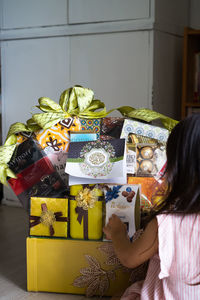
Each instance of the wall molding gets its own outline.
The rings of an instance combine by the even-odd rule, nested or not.
[[[159,30],[171,34],[179,36],[183,36],[183,27],[172,24],[162,23],[156,23],[151,19],[139,19],[141,20],[118,21],[81,24],[50,26],[36,27],[17,29],[1,29],[0,34],[0,41],[18,40],[23,39],[46,38],[52,37],[71,36],[81,35],[96,34],[110,33],[119,32],[138,31],[151,30]]]

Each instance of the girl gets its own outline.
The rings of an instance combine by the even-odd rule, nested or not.
[[[125,226],[116,215],[112,215],[108,223],[104,228],[105,235],[112,240],[115,251],[122,264],[130,268],[134,268],[150,259],[149,265],[145,281],[135,283],[126,290],[121,299],[125,300],[134,299],[152,299],[187,300],[200,299],[200,114],[193,114],[177,124],[170,134],[167,144],[167,164],[165,176],[168,184],[168,191],[164,201],[152,213],[150,220],[143,233],[139,239],[132,243],[128,239]]]

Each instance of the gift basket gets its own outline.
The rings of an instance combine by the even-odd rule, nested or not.
[[[153,205],[162,201],[166,188],[161,176],[164,172],[166,163],[166,143],[170,130],[176,125],[176,121],[156,112],[146,109],[137,109],[127,106],[116,108],[122,114],[121,118],[108,116],[114,109],[107,112],[103,102],[94,98],[93,90],[79,86],[75,86],[61,93],[59,104],[48,98],[44,97],[40,98],[38,107],[40,112],[32,115],[26,124],[18,123],[11,125],[5,143],[0,149],[0,179],[3,184],[9,184],[28,213],[29,217],[29,236],[27,240],[27,291],[39,291],[93,295],[110,296],[124,289],[136,280],[141,280],[145,275],[147,264],[142,265],[132,270],[123,267],[115,255],[112,245],[103,234],[103,227],[113,213],[119,216],[126,225],[129,237],[133,240],[139,237],[142,231],[141,224],[141,218],[149,212]],[[162,127],[150,124],[155,119],[161,119]]]

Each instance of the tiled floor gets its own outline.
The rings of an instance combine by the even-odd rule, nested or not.
[[[26,212],[21,208],[11,207],[0,205],[0,299],[4,300],[22,300],[26,299],[53,300],[63,300],[61,299],[70,300],[82,300],[86,299],[84,296],[65,294],[46,293],[26,292],[26,252],[25,243],[27,234],[28,222],[28,216]],[[92,297],[93,300],[100,299],[96,297]],[[103,299],[110,299],[109,297],[107,298],[100,298]]]

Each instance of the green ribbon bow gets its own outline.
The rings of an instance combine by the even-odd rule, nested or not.
[[[28,120],[34,122],[40,126],[41,128],[45,129],[49,128],[54,125],[58,122],[69,117],[74,116],[85,118],[102,118],[106,116],[109,112],[106,111],[105,104],[99,100],[94,100],[94,93],[91,89],[85,88],[78,86],[74,87],[66,90],[61,94],[60,99],[58,104],[49,98],[45,97],[42,97],[38,100],[39,104],[38,108],[45,113],[33,114],[32,119]],[[96,111],[97,109],[101,109],[101,111]]]

